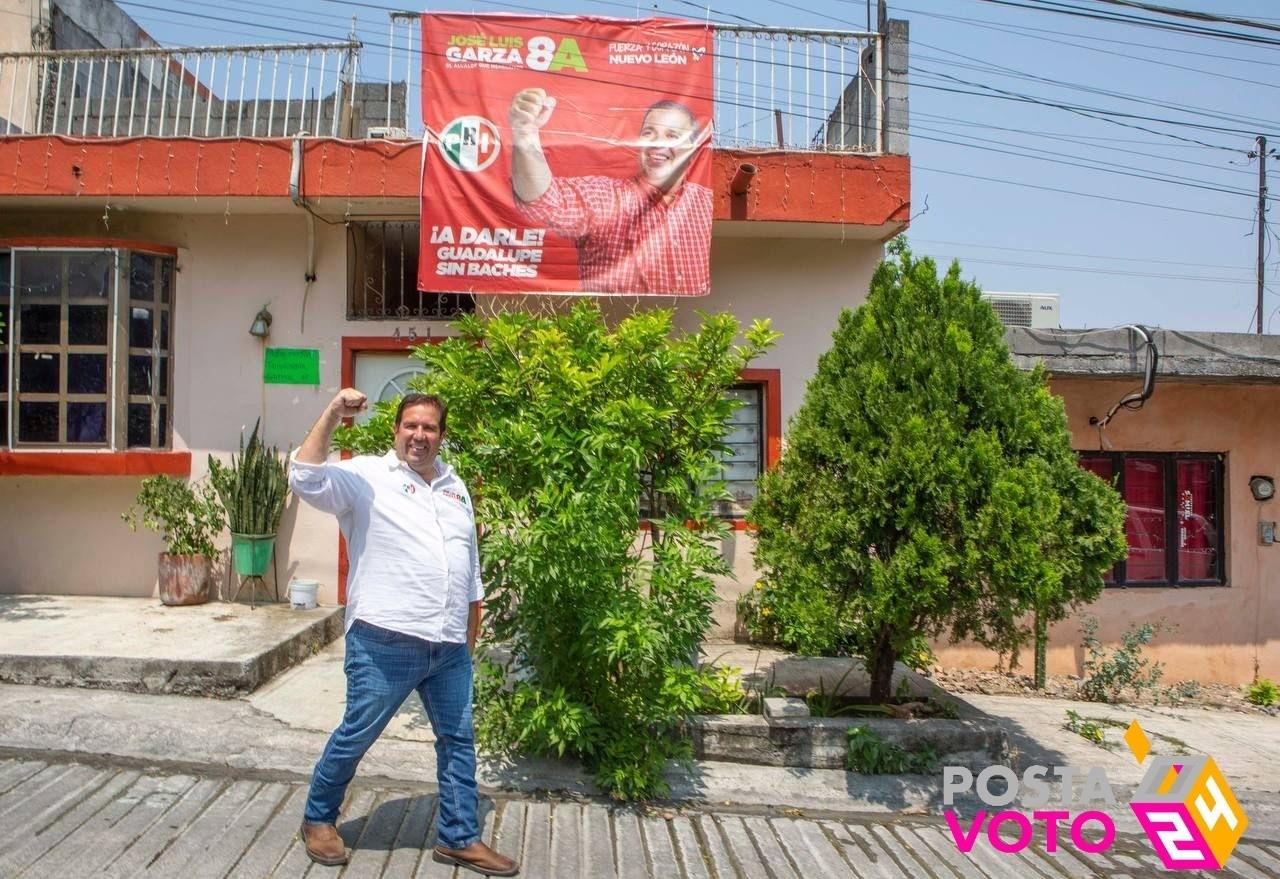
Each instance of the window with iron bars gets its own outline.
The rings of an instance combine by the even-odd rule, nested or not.
[[[347,320],[450,320],[462,314],[475,312],[474,297],[468,294],[426,292],[417,289],[420,234],[420,222],[384,220],[348,223],[348,287]]]

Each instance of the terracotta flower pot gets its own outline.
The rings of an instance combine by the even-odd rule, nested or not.
[[[212,561],[207,555],[181,555],[161,553],[159,557],[159,592],[162,603],[168,606],[177,606],[203,604],[209,600],[209,585]]]

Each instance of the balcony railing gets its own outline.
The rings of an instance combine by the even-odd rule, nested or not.
[[[718,25],[715,38],[715,144],[722,147],[882,152],[882,35],[866,32]]]
[[[421,49],[413,44],[419,17],[399,14],[392,17],[386,82],[358,82],[361,43],[341,43],[0,53],[0,136],[49,133],[77,137],[268,137],[295,136],[365,137],[376,127],[418,138],[424,133],[415,101],[406,101],[420,71]],[[883,35],[868,32],[716,25],[714,49],[715,145],[728,148],[814,150],[879,153],[884,151]]]
[[[0,134],[56,134],[80,137],[256,137],[289,136],[302,132],[318,135],[349,136],[363,108],[355,88],[360,46],[359,42],[319,44],[290,44],[241,47],[150,48],[14,53],[0,55]],[[384,92],[383,103],[394,103]]]

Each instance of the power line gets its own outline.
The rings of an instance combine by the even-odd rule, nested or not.
[[[1243,271],[1252,271],[1246,267],[1223,264],[1211,264],[1169,260],[1153,257],[1116,256],[1068,251],[1038,249],[945,240],[916,238],[912,237],[913,242],[959,247],[965,247],[1022,253],[1040,254],[1112,261],[1138,262],[1145,264],[1171,265],[1201,268],[1212,268]]]
[[[1186,35],[1211,37],[1267,46],[1280,46],[1280,40],[1262,36],[1204,27],[1196,27],[1137,16],[1100,11],[1051,0],[1038,0],[1034,3],[1018,2],[1014,0],[981,0],[985,2],[1006,7],[1065,15],[1079,18],[1144,27]]]
[[[1176,51],[1180,55],[1189,55],[1217,60],[1270,67],[1280,67],[1280,63],[1258,59],[1200,51],[1105,37],[1091,33],[1088,38],[1094,42],[1108,43],[1125,47],[1126,51],[1115,51],[1060,39],[1062,30],[1040,28],[1029,25],[1008,23],[947,14],[898,6],[900,11],[932,18],[936,18],[964,25],[1081,49],[1134,61],[1182,70],[1205,76],[1218,77],[1251,83],[1257,81],[1233,76],[1208,69],[1187,66],[1160,59],[1133,55],[1132,48],[1145,48],[1163,52]],[[841,2],[854,2],[854,0],[841,0]],[[1054,36],[1040,36],[1047,33]]]
[[[1196,276],[1171,273],[1145,272],[1099,267],[1088,267],[1000,260],[971,257],[967,257],[960,260],[962,264],[978,264],[997,265],[1024,268],[1042,269],[1124,277],[1133,277],[1163,280],[1176,280],[1201,283],[1214,283],[1238,286],[1253,285],[1253,279],[1232,279],[1213,276]]]
[[[1219,144],[1214,144],[1199,140],[1152,129],[1136,124],[1123,122],[1074,107],[1033,97],[1016,94],[1001,95],[917,82],[915,87],[955,94],[1032,104],[1063,110],[1081,116],[1101,121],[1206,148],[1239,154],[1242,150]],[[944,78],[955,79],[944,74],[929,74]],[[999,91],[993,87],[981,86],[989,91]]]
[[[1239,167],[1227,167],[1206,162],[1115,146],[1105,142],[1138,143],[1168,148],[1193,146],[1181,144],[1154,144],[1149,140],[1102,138],[1008,127],[984,121],[976,121],[916,111],[911,114],[914,118],[962,127],[1004,132],[1068,143],[1095,149],[1121,153],[1212,170],[1216,172],[1252,176],[1252,172]],[[1105,141],[1104,143],[1090,143],[1095,140]]]
[[[1227,16],[1188,9],[1163,6],[1131,0],[1094,0],[1094,2],[1140,9],[1149,12],[1176,17],[1183,17],[1194,20],[1209,22],[1224,23],[1273,31],[1280,32],[1280,26],[1269,24],[1254,20],[1231,16]]]
[[[1253,135],[1257,129],[1230,128],[1139,114],[1075,104],[1069,104],[1019,92],[1003,89],[983,83],[967,80],[941,72],[917,68],[917,72],[988,91],[1005,99],[1037,104],[1083,115],[1096,114],[1181,127],[1189,127],[1219,133],[1243,135]],[[1199,143],[1203,146],[1237,152],[1241,150],[1205,143],[1189,138],[1178,138]],[[1139,128],[1147,132],[1167,137],[1176,137],[1170,133]],[[1114,124],[1125,124],[1113,119],[1105,119]]]
[[[1077,196],[1133,205],[1174,211],[1244,222],[1251,222],[1251,218],[1242,217],[1166,204],[1127,199],[1095,193],[1084,192],[1018,181],[973,174],[946,169],[933,168],[913,163],[913,169],[1007,185]]]
[[[961,64],[945,59],[914,53],[915,58],[978,71],[1006,75],[1016,79],[1024,79],[1060,88],[1129,101],[1140,104],[1255,127],[1270,125],[1274,122],[1216,112],[1208,108],[1151,99],[1140,96],[1064,80],[1042,76],[1002,65],[991,64],[958,52],[913,41],[913,46],[922,46],[973,62],[969,64]]]
[[[947,132],[957,137],[967,137],[979,143],[967,143],[919,134],[918,132],[934,130],[917,126],[908,133],[923,140],[983,150],[994,153],[1008,155],[1104,173],[1118,174],[1133,179],[1142,179],[1230,195],[1243,196],[1253,196],[1253,191],[1240,188],[1228,188],[1206,184],[1189,178],[1172,175],[1160,176],[1144,173],[1135,167],[1097,161],[1094,165],[1027,154],[1001,148],[998,141]],[[1083,158],[1024,146],[1023,149],[1035,150],[1053,156],[1064,156],[1068,158]],[[1110,165],[1110,167],[1099,167],[1099,165]]]

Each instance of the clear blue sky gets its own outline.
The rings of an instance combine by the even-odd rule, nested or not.
[[[1254,309],[1255,224],[1257,166],[1247,158],[1255,133],[1267,134],[1280,149],[1280,48],[1089,20],[971,0],[903,0],[890,3],[890,16],[910,21],[914,249],[944,261],[959,257],[966,273],[988,290],[1059,293],[1064,327],[1096,327],[1131,322],[1185,329],[1251,332]],[[283,27],[341,38],[355,15],[360,38],[368,43],[362,62],[365,75],[385,75],[388,22],[383,6],[398,7],[396,0],[369,0],[365,6],[333,0],[228,0],[201,5],[170,0],[116,0],[160,41],[171,46],[292,40]],[[735,15],[768,25],[862,29],[866,21],[866,0],[809,0],[805,3],[718,0],[709,6],[712,21]],[[708,7],[683,0],[644,3],[525,0],[477,2],[442,5],[437,11],[536,11],[621,16],[660,14],[704,18]],[[1020,100],[993,99],[993,88],[1043,101],[1176,120],[1177,126],[1131,118],[1130,124],[1201,142],[1196,144]],[[1280,4],[1272,0],[1158,0],[1164,3],[1280,24]],[[1271,332],[1280,332],[1280,238],[1272,234],[1268,249],[1267,315]],[[967,177],[960,174],[1085,193],[1077,196]],[[1280,193],[1280,158],[1270,162],[1273,193]],[[1072,0],[1072,5],[1109,10],[1093,0]],[[1141,179],[1133,175],[1180,178],[1179,182]],[[1143,202],[1185,209],[1171,210],[1126,203]],[[1280,40],[1280,32],[1248,31]],[[1280,228],[1280,210],[1269,216]]]

